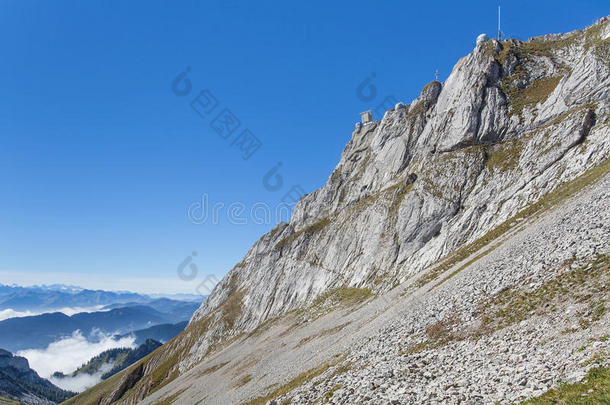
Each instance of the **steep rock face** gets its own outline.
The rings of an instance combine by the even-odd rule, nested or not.
[[[47,380],[39,377],[37,373],[29,367],[29,363],[27,359],[23,357],[15,356],[6,350],[0,349],[0,397],[6,397],[29,404],[53,405],[66,399],[76,394],[61,389],[55,386]]]
[[[527,42],[512,40],[500,43],[493,40],[478,45],[472,53],[459,60],[445,83],[433,82],[426,86],[419,97],[406,107],[388,111],[381,121],[356,128],[326,186],[300,199],[290,224],[282,224],[256,242],[242,261],[225,278],[195,314],[191,323],[202,319],[232,298],[239,296],[240,310],[227,329],[220,310],[194,353],[193,360],[206,353],[214,335],[251,330],[263,321],[309,303],[323,292],[340,287],[368,288],[374,291],[384,290],[404,280],[465,243],[475,240],[561,183],[574,177],[607,157],[609,149],[608,124],[610,78],[607,58],[609,25],[605,24],[564,35],[535,38]]]
[[[610,156],[610,68],[608,64],[610,23],[567,34],[541,37],[527,41],[485,41],[457,63],[446,83],[432,82],[423,89],[421,95],[405,107],[387,111],[382,120],[356,128],[342,155],[339,163],[324,186],[300,199],[289,223],[281,223],[254,244],[243,259],[221,281],[193,317],[185,332],[153,354],[142,366],[122,375],[123,383],[129,382],[129,396],[118,386],[109,397],[133,404],[192,366],[223,343],[293,309],[305,307],[321,296],[348,286],[378,292],[387,291],[466,244],[475,241],[564,182],[573,179]]]

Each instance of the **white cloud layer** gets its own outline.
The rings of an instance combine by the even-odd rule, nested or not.
[[[103,306],[99,304],[98,306],[88,307],[77,307],[71,308],[67,307],[54,310],[50,311],[16,311],[10,308],[4,310],[0,310],[0,321],[11,318],[16,317],[36,316],[44,313],[57,312],[61,312],[69,316],[79,313],[85,312],[90,313],[88,312],[108,311],[106,310],[102,310]]]
[[[92,375],[86,374],[81,374],[75,377],[56,378],[52,377],[49,378],[50,382],[63,389],[74,392],[81,392],[99,383],[103,374],[111,370],[114,365],[110,363],[106,363],[101,368],[99,372]]]
[[[65,374],[70,374],[93,357],[108,349],[123,347],[135,348],[135,337],[127,337],[120,339],[115,339],[110,335],[101,335],[98,342],[89,342],[78,329],[70,336],[52,343],[45,349],[32,349],[20,351],[15,354],[28,359],[31,368],[38,372],[41,377],[49,379],[54,372],[59,371]],[[92,376],[87,375],[81,377],[61,379],[52,379],[52,382],[62,388],[79,392],[98,383],[102,374],[110,369],[112,364],[107,370]]]
[[[10,309],[0,310],[0,321],[11,318],[16,317],[21,317],[38,315],[39,313],[34,312],[30,311],[26,311],[22,312],[18,311],[13,311],[15,310],[8,308]]]

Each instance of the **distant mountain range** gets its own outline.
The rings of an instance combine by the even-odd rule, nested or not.
[[[124,304],[150,304],[157,301],[161,306],[164,302],[187,302],[200,304],[206,297],[188,294],[162,295],[158,294],[151,296],[125,291],[117,292],[113,291],[95,290],[84,289],[79,287],[57,284],[49,286],[37,286],[25,287],[13,285],[0,285],[0,311],[9,309],[18,312],[23,312],[27,311],[37,313],[48,312],[70,308],[90,308]]]
[[[15,356],[6,350],[0,349],[0,403],[13,403],[17,404],[22,403],[47,405],[61,402],[76,394],[60,389],[47,380],[42,378],[33,370],[29,366],[28,360],[22,357]]]
[[[46,348],[50,343],[71,335],[74,331],[79,330],[89,341],[94,341],[101,335],[115,334],[122,335],[128,335],[134,332],[141,342],[149,338],[164,341],[168,340],[183,329],[184,325],[175,326],[174,324],[187,321],[199,305],[197,303],[174,301],[166,299],[151,300],[148,305],[140,305],[133,303],[128,303],[120,307],[97,312],[81,313],[69,316],[59,312],[49,313],[33,316],[11,318],[0,322],[0,346],[12,351]],[[160,326],[155,329],[149,329],[154,326]]]
[[[0,346],[12,351],[31,349],[40,349],[57,340],[70,335],[78,329],[89,341],[95,341],[96,335],[109,334],[125,336],[133,332],[136,337],[136,343],[141,344],[150,338],[163,342],[169,340],[185,328],[185,321],[190,319],[205,297],[200,295],[198,302],[193,300],[194,296],[186,294],[178,295],[191,300],[178,300],[165,297],[155,298],[146,295],[124,291],[117,292],[87,289],[59,284],[54,285],[25,287],[13,285],[0,285],[0,312],[5,311],[4,316],[0,318]]]
[[[100,379],[105,379],[131,365],[183,331],[191,317],[205,298],[186,294],[165,296],[157,295],[153,297],[130,292],[116,292],[88,289],[59,285],[26,287],[0,285],[0,347],[10,351],[0,350],[0,405],[9,405],[27,403],[50,405],[64,400],[74,394],[64,389],[80,390]],[[52,348],[50,344],[74,336],[75,331],[80,331],[80,339],[84,338],[91,344],[103,344],[110,336],[117,342],[123,338],[133,336],[138,347],[110,349],[92,358],[75,371],[65,376],[58,372],[47,380],[43,379],[31,369],[26,358],[11,355],[10,352],[25,351],[31,349],[41,350],[45,353]],[[9,362],[19,367],[3,369]],[[57,357],[59,365],[62,354],[50,354]],[[170,297],[181,297],[180,301]],[[84,355],[83,362],[89,358]]]
[[[54,288],[44,287],[25,287],[0,285],[0,310],[9,309],[16,311],[21,311],[44,312],[66,308],[84,308],[129,302],[144,303],[151,301],[150,297],[136,293],[126,292],[115,292],[99,290],[92,290],[80,289],[73,287],[62,289],[58,287]]]
[[[79,330],[88,340],[93,341],[102,334],[127,333],[133,330],[145,328],[157,324],[168,323],[169,319],[157,311],[149,307],[142,306],[138,307],[120,308],[102,312],[82,313],[70,316],[58,312],[26,317],[12,318],[0,322],[0,346],[12,351],[46,348],[50,343],[71,335],[74,331]]]
[[[160,299],[149,300],[145,305],[163,314],[167,314],[173,323],[185,320],[189,320],[190,318],[200,305],[200,302],[192,302],[178,301],[166,298],[158,298]],[[105,306],[102,310],[106,310],[124,307],[129,307],[140,306],[141,304],[137,302],[131,302],[127,303],[116,303]]]
[[[143,344],[146,340],[151,339],[164,343],[170,340],[181,332],[186,328],[188,321],[184,321],[174,324],[165,324],[157,325],[144,329],[134,331],[126,334],[114,336],[117,340],[129,336],[133,336],[136,338],[135,343],[139,345]]]

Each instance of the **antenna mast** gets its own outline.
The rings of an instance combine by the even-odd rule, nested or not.
[[[501,16],[500,11],[500,6],[498,6],[498,35],[497,37],[498,41],[501,41],[501,24],[500,26],[501,21],[500,16]]]

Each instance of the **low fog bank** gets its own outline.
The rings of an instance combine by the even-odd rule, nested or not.
[[[104,365],[101,371],[93,375],[84,374],[76,377],[53,378],[52,374],[57,371],[68,375],[95,356],[107,350],[115,348],[136,348],[135,337],[129,336],[117,339],[110,334],[102,334],[98,333],[95,337],[95,342],[91,342],[77,330],[70,336],[49,344],[46,349],[34,349],[19,351],[17,355],[27,358],[31,366],[41,377],[49,379],[52,383],[63,389],[80,392],[96,384],[101,381],[101,375],[111,369],[113,365],[109,364]]]

